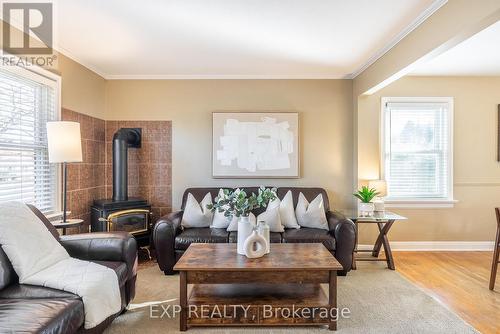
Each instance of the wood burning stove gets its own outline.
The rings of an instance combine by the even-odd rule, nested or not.
[[[131,233],[136,239],[139,246],[148,246],[150,242],[150,233],[152,228],[151,215],[151,207],[146,200],[139,198],[128,198],[128,148],[141,148],[141,128],[121,128],[114,134],[113,141],[113,198],[94,200],[91,210],[91,228],[92,232],[98,232],[125,231]]]
[[[91,228],[93,232],[125,231],[134,235],[140,247],[149,245],[150,233],[152,227],[151,216],[151,207],[145,200],[138,198],[129,198],[125,201],[116,201],[109,199],[95,200],[91,210],[91,219],[92,223]]]

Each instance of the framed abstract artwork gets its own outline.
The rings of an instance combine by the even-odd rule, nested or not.
[[[212,155],[213,173],[213,178],[299,178],[299,120],[297,112],[222,112],[213,112],[213,151]]]

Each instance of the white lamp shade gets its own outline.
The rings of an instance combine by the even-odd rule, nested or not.
[[[47,122],[48,151],[49,155],[49,163],[74,162],[82,162],[82,149],[80,127],[80,123],[67,121],[58,121],[56,122]]]
[[[387,185],[385,180],[370,180],[369,183],[369,188],[375,188],[379,194],[378,196],[383,197],[387,195]]]

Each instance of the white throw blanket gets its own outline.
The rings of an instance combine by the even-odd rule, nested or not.
[[[12,264],[19,278],[20,283],[42,286],[62,290],[76,294],[82,298],[85,314],[84,328],[93,328],[110,316],[119,312],[121,308],[121,299],[118,278],[115,272],[111,269],[101,265],[87,261],[71,258],[67,252],[53,236],[44,224],[25,204],[18,202],[0,203],[0,243]]]

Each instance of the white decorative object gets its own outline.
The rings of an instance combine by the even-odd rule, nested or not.
[[[323,199],[323,196],[320,194],[312,201],[309,203],[301,191],[299,195],[297,206],[295,211],[298,224],[302,227],[315,228],[329,230],[328,222],[326,216]]]
[[[293,201],[292,192],[289,190],[280,202],[280,217],[282,225],[286,228],[292,228],[299,229],[300,225],[298,224],[295,212]]]
[[[294,112],[213,112],[213,177],[219,178],[230,177],[248,178],[281,177],[295,178],[299,177],[298,130],[298,113]]]
[[[276,199],[268,204],[266,211],[257,216],[257,222],[262,221],[266,222],[271,232],[284,232],[284,228],[281,221],[280,216],[280,201],[277,197]]]
[[[258,258],[264,256],[266,253],[266,240],[262,236],[258,234],[256,229],[254,229],[250,236],[245,240],[244,245],[244,254],[249,258]]]
[[[245,248],[245,242],[247,238],[251,235],[253,230],[255,226],[250,220],[249,217],[241,217],[238,219],[237,238],[237,253],[242,255],[246,255]]]
[[[383,200],[381,199],[377,199],[373,201],[374,207],[374,211],[378,212],[382,212],[385,211],[385,204]]]
[[[360,202],[358,206],[359,211],[359,215],[362,217],[369,217],[373,216],[374,210],[374,203],[370,202],[368,203]]]
[[[0,244],[12,264],[21,284],[26,284],[51,288],[73,293],[78,295],[82,298],[85,314],[84,328],[88,329],[96,326],[112,315],[120,311],[121,307],[121,298],[117,274],[110,268],[91,262],[72,258],[58,241],[54,237],[40,220],[23,202],[5,202],[0,204],[0,234]]]
[[[257,226],[259,235],[261,235],[266,241],[266,254],[270,253],[270,228],[268,224],[264,221],[259,221]]]
[[[240,218],[239,217],[233,216],[230,220],[229,226],[227,227],[227,231],[229,232],[233,232],[238,231]],[[248,217],[240,217],[243,218],[248,218],[249,221],[252,226],[255,226],[256,224],[256,218],[254,214],[252,213],[250,213]]]
[[[385,211],[385,207],[384,198],[387,194],[387,184],[385,180],[370,180],[369,183],[369,188],[375,188],[378,193],[378,194],[372,202],[374,203],[374,211],[378,212],[382,212]]]
[[[210,193],[207,193],[204,197],[200,204],[191,193],[188,193],[183,215],[182,214],[181,226],[184,228],[193,228],[208,227],[212,224],[213,212],[207,208],[207,205],[212,204],[212,197]]]

